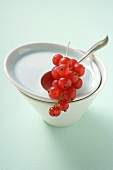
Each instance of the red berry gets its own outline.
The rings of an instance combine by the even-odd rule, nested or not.
[[[76,97],[76,89],[72,87],[70,87],[70,89],[68,91],[70,94],[71,101],[75,99]]]
[[[70,93],[74,93],[72,92],[76,93],[76,89],[75,88],[71,86],[68,90],[69,92]]]
[[[67,88],[71,87],[71,86],[72,83],[70,79],[66,78],[60,78],[58,82],[59,82],[59,87],[64,90],[69,89]]]
[[[69,73],[67,77],[71,80],[72,84],[73,83],[77,82],[78,78],[78,74],[77,73],[73,71],[69,71]]]
[[[60,107],[55,106],[57,107],[54,106],[49,109],[49,114],[52,116],[59,116],[61,112],[61,111]]]
[[[61,93],[61,89],[58,87],[51,87],[48,92],[49,93],[49,97],[52,99],[58,99],[59,98]]]
[[[57,71],[60,76],[60,77],[64,77],[68,75],[69,71],[69,66],[66,65],[66,64],[62,64],[58,66],[58,70]]]
[[[71,97],[69,92],[67,91],[63,91],[62,94],[62,98],[69,102],[71,101]]]
[[[77,60],[73,59],[71,59],[71,67],[75,67],[73,66],[78,63]]]
[[[60,59],[64,57],[60,54],[56,54],[53,58],[52,61],[54,65],[58,66],[59,64]]]
[[[66,111],[69,107],[68,101],[66,100],[60,100],[58,103],[58,105],[62,111]]]
[[[69,102],[70,102],[76,98],[76,90],[72,87],[70,87],[70,89],[66,91],[63,91],[62,94],[62,98],[68,101]]]
[[[80,89],[81,88],[83,83],[81,77],[80,79],[79,77],[77,82],[72,84],[73,87],[77,89]]]
[[[61,60],[59,62],[59,66],[61,64],[65,64],[69,66],[70,68],[71,64],[71,59],[67,57],[65,57],[61,58]]]
[[[53,78],[58,80],[60,77],[60,75],[58,73],[58,66],[54,66],[56,67],[53,67],[51,73],[53,77]]]
[[[73,67],[73,70],[77,73],[79,77],[83,76],[85,72],[85,69],[83,65],[78,63],[74,65],[76,66]]]
[[[59,81],[57,80],[53,80],[52,85],[52,86],[57,87],[59,86]]]

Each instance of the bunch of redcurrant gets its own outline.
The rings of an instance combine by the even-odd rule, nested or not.
[[[85,69],[83,65],[77,62],[77,60],[73,59],[68,58],[70,57],[64,57],[60,54],[56,54],[52,59],[54,66],[51,71],[52,76],[54,80],[53,79],[52,85],[48,91],[49,97],[52,99],[57,100],[57,104],[56,102],[55,105],[49,109],[49,114],[52,116],[59,116],[61,113],[61,111],[66,111],[69,107],[69,102],[73,101],[76,97],[76,90],[81,88],[83,83],[81,78],[84,74],[85,73]]]

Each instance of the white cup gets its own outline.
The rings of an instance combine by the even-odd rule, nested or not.
[[[27,100],[40,115],[47,123],[51,125],[56,126],[62,127],[71,125],[80,119],[80,118],[86,111],[91,104],[95,99],[96,97],[100,92],[103,88],[106,82],[107,74],[106,69],[103,63],[96,57],[95,58],[95,62],[98,67],[99,70],[101,75],[101,79],[99,87],[93,92],[83,98],[74,101],[69,104],[69,108],[66,112],[62,112],[60,116],[56,117],[51,117],[48,112],[49,108],[53,106],[53,101],[49,100],[45,100],[44,102],[44,98],[41,99],[41,96],[34,98],[35,95],[24,86],[22,84],[20,85],[18,80],[14,77],[16,73],[18,74],[18,72],[15,73],[15,65],[16,61],[15,58],[17,58],[17,62],[19,60],[24,53],[30,51],[31,49],[30,47],[35,50],[38,48],[37,44],[32,44],[31,46],[27,45],[20,47],[17,48],[10,53],[6,58],[4,63],[4,67],[6,74],[10,80],[20,92]],[[65,47],[59,45],[55,45],[54,48],[56,47],[58,48],[65,49],[67,48]],[[43,46],[43,44],[41,44],[40,46],[42,49],[42,45],[44,49],[46,46]],[[20,75],[19,73],[20,76],[24,76],[23,71]],[[50,43],[47,47],[51,47],[51,45]],[[73,50],[69,50],[73,52],[75,51]],[[23,68],[23,65],[21,65],[21,68]],[[25,80],[23,79],[22,79],[23,81]]]

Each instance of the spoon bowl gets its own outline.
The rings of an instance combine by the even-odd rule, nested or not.
[[[41,80],[41,84],[43,88],[47,91],[49,90],[52,85],[52,83],[54,79],[52,76],[51,71],[46,72],[42,77]]]

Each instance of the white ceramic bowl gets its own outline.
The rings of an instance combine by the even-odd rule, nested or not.
[[[66,47],[61,45],[46,43],[33,43],[35,44],[30,44],[19,47],[13,50],[6,58],[4,63],[4,67],[6,74],[11,82],[14,84],[21,93],[37,111],[46,122],[54,126],[58,126],[60,127],[72,125],[74,123],[83,115],[99,93],[103,88],[105,84],[107,75],[105,66],[103,64],[99,59],[93,56],[94,58],[95,63],[99,70],[99,72],[97,70],[96,73],[99,73],[101,78],[100,81],[97,87],[90,91],[90,93],[86,95],[84,92],[84,87],[83,90],[84,96],[80,95],[77,100],[70,103],[70,107],[69,108],[66,112],[62,112],[60,116],[56,117],[51,117],[48,113],[49,108],[53,105],[53,101],[50,99],[46,97],[46,93],[44,89],[41,87],[40,83],[40,79],[43,74],[46,71],[52,67],[50,63],[50,57],[48,61],[48,59],[49,55],[46,59],[45,56],[46,52],[50,55],[54,55],[54,53],[59,53],[57,52],[64,54],[66,50]],[[83,55],[80,51],[69,48],[69,56],[77,55],[78,59],[79,58]],[[44,57],[42,56],[37,60],[37,57],[39,53],[41,55],[42,50],[43,51],[44,51]],[[92,78],[95,76],[91,74],[89,77]],[[96,80],[93,83],[94,86]],[[33,56],[30,55],[33,54]],[[96,70],[95,66],[94,67]],[[92,88],[92,83],[91,86]]]

